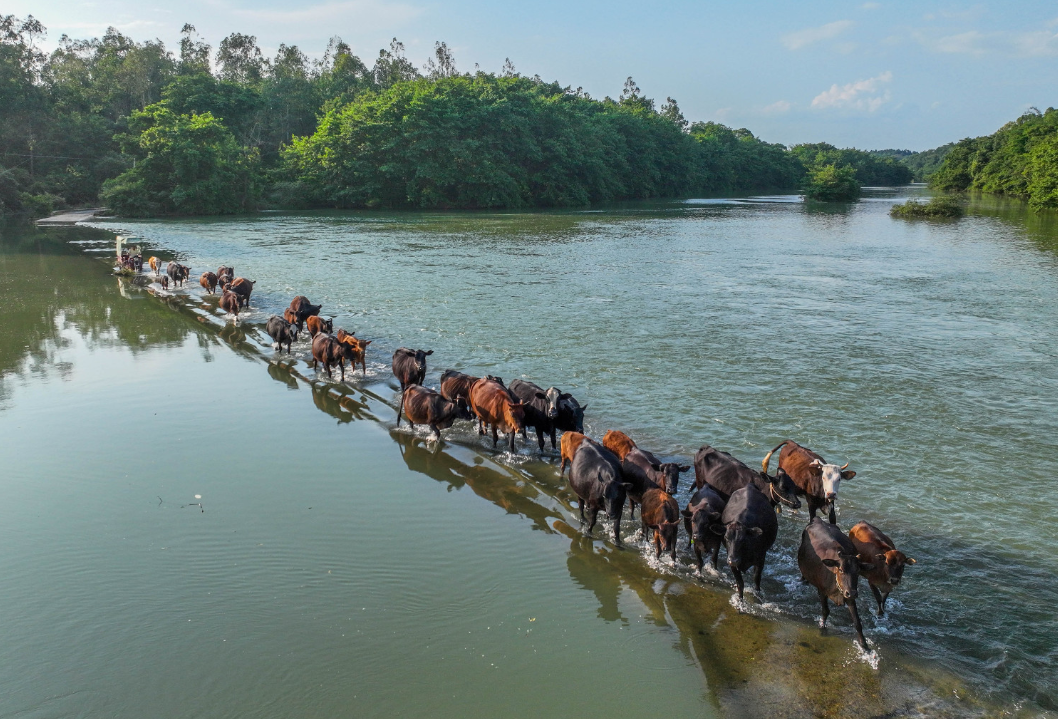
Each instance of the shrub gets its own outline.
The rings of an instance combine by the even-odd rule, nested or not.
[[[828,164],[812,170],[808,173],[804,190],[805,197],[809,199],[827,202],[837,202],[852,201],[858,199],[860,195],[860,186],[856,179],[856,172],[854,168],[848,166],[838,167],[832,164]]]
[[[892,217],[909,219],[922,218],[928,219],[957,218],[963,215],[964,211],[957,198],[943,195],[934,197],[928,202],[922,203],[914,199],[909,200],[903,204],[894,205],[889,212]]]

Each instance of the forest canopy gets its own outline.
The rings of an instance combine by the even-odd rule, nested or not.
[[[441,41],[421,69],[409,60],[396,38],[372,60],[364,61],[336,36],[317,61],[294,45],[280,45],[274,57],[266,57],[253,36],[233,32],[214,48],[186,24],[175,53],[158,40],[138,42],[112,28],[101,38],[80,41],[63,36],[51,54],[38,48],[47,30],[31,17],[21,20],[11,15],[0,18],[0,212],[45,213],[54,208],[104,202],[114,211],[129,215],[224,214],[270,207],[372,207],[417,208],[558,207],[634,199],[805,190],[823,167],[846,186],[909,182],[912,173],[896,159],[820,143],[789,148],[714,122],[688,122],[673,97],[656,104],[629,77],[619,97],[596,99],[581,90],[519,74],[509,59],[499,73],[460,72],[451,50]]]

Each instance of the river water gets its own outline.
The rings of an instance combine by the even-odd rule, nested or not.
[[[202,221],[100,222],[98,228],[7,233],[4,239],[0,430],[8,496],[2,524],[5,576],[0,715],[52,715],[85,705],[116,715],[143,715],[163,700],[170,716],[206,715],[577,715],[596,709],[641,717],[661,705],[681,715],[798,716],[1041,714],[1058,709],[1058,587],[1051,564],[1058,542],[1050,508],[1057,494],[1048,462],[1058,423],[1058,225],[1016,206],[978,198],[965,219],[943,223],[895,221],[886,210],[908,192],[877,190],[851,207],[810,206],[786,197],[634,205],[597,212],[490,214],[310,213]],[[863,518],[883,528],[917,562],[892,597],[885,620],[870,616],[866,588],[859,603],[875,652],[865,657],[852,646],[847,615],[837,611],[821,636],[814,592],[799,583],[794,555],[806,515],[784,516],[761,596],[737,607],[727,574],[695,576],[684,554],[675,567],[640,549],[629,521],[626,551],[580,538],[553,453],[538,459],[533,441],[511,456],[460,426],[439,446],[394,425],[389,354],[401,345],[434,349],[427,385],[446,367],[556,385],[588,403],[588,433],[620,428],[657,454],[688,459],[703,442],[731,451],[752,465],[787,436],[858,472],[841,490],[838,521],[846,527]],[[236,329],[215,318],[215,300],[161,301],[104,275],[115,232],[138,234],[149,254],[178,258],[198,273],[225,263],[257,282],[252,309]],[[308,342],[295,346],[297,362],[277,364],[255,328],[298,293],[372,343],[366,377],[329,385],[305,366]]]

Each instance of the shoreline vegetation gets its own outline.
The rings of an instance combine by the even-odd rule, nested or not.
[[[64,36],[50,55],[37,47],[47,31],[34,17],[0,16],[0,213],[47,214],[57,209],[102,203],[125,216],[213,215],[264,209],[359,208],[520,208],[575,207],[618,201],[701,195],[796,191],[821,199],[836,194],[828,182],[835,175],[847,185],[890,185],[911,182],[913,172],[896,158],[821,143],[787,146],[763,141],[747,129],[687,120],[673,97],[656,104],[629,77],[619,97],[595,99],[582,90],[519,74],[509,59],[499,73],[460,73],[450,49],[441,41],[420,72],[396,39],[369,66],[334,36],[320,61],[312,61],[296,46],[281,45],[274,59],[264,57],[254,37],[233,32],[214,50],[187,24],[175,54],[158,41],[137,42],[111,28],[100,38],[77,40]]]
[[[912,219],[952,219],[962,217],[965,211],[956,197],[948,195],[939,195],[924,203],[914,199],[909,199],[906,203],[894,205],[890,211],[890,216],[895,218]]]

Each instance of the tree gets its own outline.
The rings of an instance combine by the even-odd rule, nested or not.
[[[436,79],[454,76],[458,74],[453,54],[444,42],[438,41],[435,44],[434,58],[428,59],[424,67],[427,72],[427,77],[431,79]]]
[[[808,173],[804,190],[805,196],[809,199],[828,202],[836,202],[857,200],[860,195],[860,186],[856,180],[854,168],[847,166],[838,167],[832,164],[828,164],[813,169]]]
[[[404,56],[405,46],[394,37],[391,42],[389,50],[381,49],[372,71],[376,85],[380,88],[385,89],[391,87],[399,82],[412,80],[420,76],[414,65]]]
[[[661,106],[660,115],[664,117],[681,129],[685,130],[689,124],[678,106],[677,101],[671,97],[667,97],[666,103]]]
[[[181,31],[179,71],[183,75],[210,73],[210,59],[211,47],[206,43],[198,39],[198,35],[194,26],[190,24],[185,24]]]
[[[217,54],[217,64],[219,68],[219,74],[222,79],[242,83],[255,83],[260,81],[266,72],[266,63],[259,48],[256,43],[256,37],[239,33],[233,33],[221,41]]]

